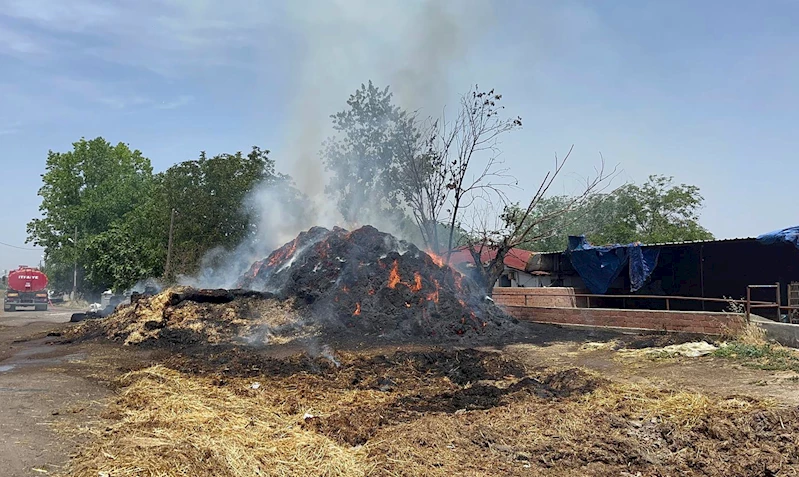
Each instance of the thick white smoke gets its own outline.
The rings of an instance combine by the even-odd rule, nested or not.
[[[254,261],[262,259],[277,247],[314,225],[350,227],[369,224],[405,239],[412,239],[403,229],[384,216],[357,216],[357,224],[346,224],[325,190],[329,177],[319,156],[323,141],[333,133],[330,115],[345,109],[347,99],[361,84],[372,80],[377,87],[391,86],[397,106],[426,115],[438,116],[446,104],[454,105],[459,95],[468,89],[473,80],[458,73],[491,21],[492,5],[489,0],[463,0],[456,2],[429,0],[392,1],[342,0],[319,2],[307,0],[290,3],[285,12],[286,27],[301,45],[296,58],[294,85],[286,126],[286,143],[273,151],[279,167],[291,176],[305,200],[297,201],[283,188],[265,184],[255,189],[247,200],[258,212],[258,233],[254,240],[243,243],[233,252],[216,251],[208,255],[198,277],[182,277],[181,283],[204,287],[230,287]]]
[[[452,104],[470,85],[473,79],[457,74],[491,21],[492,3],[487,0],[462,0],[454,3],[437,0],[372,1],[366,0],[338,0],[328,2],[306,1],[291,2],[287,12],[288,27],[304,47],[298,61],[291,111],[293,115],[288,122],[288,143],[278,153],[281,164],[290,163],[289,173],[303,192],[313,199],[323,194],[327,178],[319,154],[323,140],[332,133],[330,115],[345,108],[348,97],[362,84],[372,80],[377,87],[390,86],[395,95],[395,103],[408,110],[436,116],[446,104]]]
[[[178,277],[180,284],[204,288],[231,288],[253,263],[266,257],[270,252],[296,237],[299,232],[316,225],[330,227],[334,226],[340,221],[336,216],[337,212],[330,203],[315,203],[300,195],[292,185],[285,182],[271,182],[260,184],[245,198],[245,208],[255,211],[252,237],[244,241],[231,251],[220,248],[212,250],[204,256],[198,275]]]

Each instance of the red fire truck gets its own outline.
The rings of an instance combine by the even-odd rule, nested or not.
[[[29,307],[33,306],[37,311],[44,311],[48,309],[49,300],[46,288],[48,281],[47,276],[41,271],[36,268],[21,266],[17,269],[9,272],[6,281],[7,288],[4,303],[4,311],[16,311],[17,307]]]

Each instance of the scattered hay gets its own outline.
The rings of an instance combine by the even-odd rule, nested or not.
[[[640,419],[671,423],[686,429],[691,429],[704,419],[715,416],[727,419],[743,414],[771,409],[775,406],[773,402],[742,397],[714,398],[697,392],[665,390],[649,386],[615,383],[611,386],[604,387],[582,401],[586,404],[599,407],[609,412],[627,415],[637,415]]]
[[[208,344],[235,343],[250,344],[285,343],[313,332],[305,329],[293,309],[292,300],[281,301],[262,296],[249,296],[247,291],[227,302],[201,302],[183,298],[192,293],[204,293],[181,286],[166,290],[154,296],[140,299],[133,303],[120,306],[115,312],[104,319],[82,323],[69,331],[69,337],[81,339],[100,336],[129,345],[187,346],[199,343]]]
[[[297,475],[349,476],[366,475],[371,470],[364,450],[341,446],[323,435],[301,428],[302,415],[287,413],[263,394],[253,390],[251,384],[238,381],[224,387],[216,386],[208,379],[186,376],[162,366],[156,366],[124,375],[118,382],[126,388],[111,406],[108,415],[119,418],[104,431],[97,431],[95,441],[82,449],[78,456],[69,464],[68,475],[94,477],[104,473],[111,476],[172,476],[176,475],[211,476]]]
[[[335,356],[338,366],[323,358],[295,356],[286,359],[211,356],[203,367],[195,358],[176,356],[167,367],[156,366],[121,376],[116,382],[123,388],[106,413],[111,421],[95,430],[95,439],[71,462],[69,475],[151,476],[352,475],[408,476],[497,475],[642,475],[787,475],[799,471],[799,410],[776,409],[773,403],[741,397],[717,398],[701,394],[610,382],[597,374],[576,368],[532,374],[500,354],[473,350],[428,350],[389,354],[342,353]]]
[[[799,460],[794,453],[799,449],[799,441],[795,434],[799,427],[797,411],[776,411],[767,403],[741,398],[717,399],[693,393],[663,391],[641,386],[606,384],[589,393],[558,400],[530,398],[487,410],[464,413],[429,415],[413,422],[381,430],[366,447],[376,463],[378,475],[427,476],[470,475],[548,475],[556,476],[589,475],[615,476],[620,475],[777,475],[768,473],[799,471]]]
[[[614,340],[604,342],[586,342],[581,345],[579,349],[582,351],[607,350],[611,350],[616,349],[619,344]]]
[[[686,357],[698,357],[710,355],[718,349],[718,347],[704,341],[699,341],[659,347],[632,349],[622,349],[618,350],[619,357],[625,359],[642,357],[651,359],[670,358],[681,356]]]

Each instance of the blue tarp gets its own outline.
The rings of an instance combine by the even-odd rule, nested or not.
[[[780,243],[780,242],[792,244],[799,248],[799,226],[795,226],[761,235],[756,239],[763,244],[769,244]]]
[[[611,284],[627,266],[629,273],[632,293],[642,288],[656,266],[659,255],[659,247],[649,247],[645,248],[638,244],[602,246],[593,246],[582,236],[570,236],[567,253],[573,266],[583,280],[587,288],[594,294],[602,294],[606,293]]]

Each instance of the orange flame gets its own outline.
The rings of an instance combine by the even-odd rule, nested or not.
[[[414,286],[410,287],[413,292],[417,292],[421,290],[422,286],[422,278],[419,272],[415,272],[414,275]]]
[[[390,272],[389,279],[387,286],[393,289],[399,284],[406,286],[413,292],[419,292],[422,288],[422,278],[420,272],[414,272],[414,283],[412,284],[405,282],[401,281],[401,277],[398,270],[398,261],[395,259],[393,263],[393,266]]]
[[[268,266],[274,266],[281,262],[286,260],[293,255],[297,248],[298,238],[296,238],[291,244],[288,249],[279,249],[272,257],[268,262]]]
[[[394,289],[401,279],[398,270],[398,261],[394,260],[392,269],[389,276],[388,287]]]
[[[375,291],[374,289],[370,289],[368,292],[369,295],[375,295]]]
[[[428,250],[426,253],[428,254],[433,262],[440,267],[442,267],[446,264],[444,258],[438,255],[433,252]]]
[[[427,300],[430,301],[437,303],[439,302],[439,290],[440,288],[439,283],[437,280],[433,280],[434,282],[435,287],[434,291],[427,295]]]
[[[345,293],[349,293],[350,289],[346,285],[342,287],[342,291]]]
[[[359,302],[357,303],[356,304],[356,308],[354,312],[353,311],[353,316],[357,316],[361,314],[361,306]]]
[[[251,268],[250,271],[251,278],[256,278],[262,267],[264,263],[264,260],[261,260],[254,263]]]

